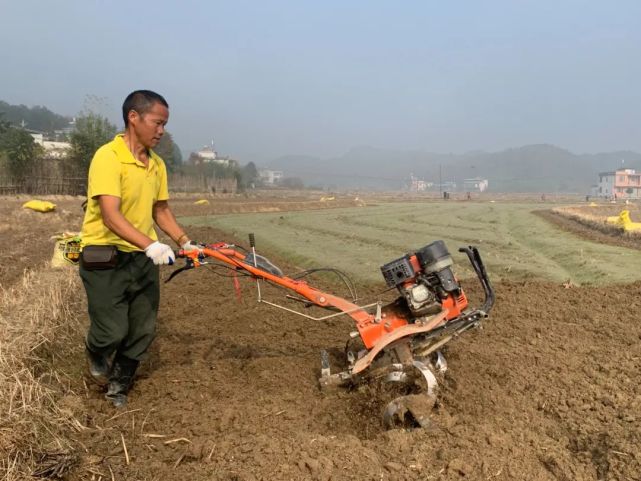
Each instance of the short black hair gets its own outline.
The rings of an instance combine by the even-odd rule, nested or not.
[[[167,101],[158,93],[148,90],[136,90],[129,94],[124,101],[122,108],[123,118],[125,127],[128,127],[128,115],[129,111],[134,110],[142,115],[148,112],[156,102],[163,105],[167,108],[169,108]]]

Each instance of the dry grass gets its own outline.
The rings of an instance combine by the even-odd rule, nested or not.
[[[606,220],[608,216],[618,215],[618,212],[626,207],[619,208],[616,213],[607,212],[602,209],[594,209],[584,206],[569,206],[565,207],[560,207],[552,209],[554,213],[571,219],[581,224],[599,231],[603,233],[615,236],[632,238],[633,239],[641,239],[641,232],[625,231],[621,226],[614,224],[609,224]]]
[[[70,346],[78,345],[80,322],[74,314],[76,299],[80,284],[77,272],[71,268],[26,272],[21,282],[8,289],[0,289],[0,479],[7,480],[27,479],[34,475],[44,477],[61,477],[74,462],[76,449],[69,438],[73,431],[84,428],[74,417],[69,403],[78,398],[72,392],[70,378],[57,368],[60,359],[68,359]]]

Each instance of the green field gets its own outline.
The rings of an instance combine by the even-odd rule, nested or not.
[[[457,252],[458,247],[465,245],[478,246],[492,279],[544,279],[561,282],[569,280],[576,284],[600,285],[630,282],[641,278],[641,251],[592,242],[560,230],[532,213],[541,204],[511,203],[483,203],[431,202],[427,203],[393,203],[374,206],[312,211],[225,215],[181,218],[186,225],[211,225],[229,232],[242,240],[250,232],[255,232],[258,252],[263,248],[289,258],[300,267],[337,267],[362,280],[382,280],[379,266],[438,239],[444,240],[453,255],[457,274],[463,278],[473,275],[465,256]]]

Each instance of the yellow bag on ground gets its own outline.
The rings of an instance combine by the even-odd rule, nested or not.
[[[78,265],[80,257],[80,244],[81,238],[79,234],[71,232],[63,232],[63,233],[52,238],[56,240],[53,254],[51,262],[52,267],[61,267],[67,265]]]
[[[205,199],[200,199],[202,200],[195,201],[194,204],[195,205],[209,205],[209,200]]]
[[[47,201],[35,200],[31,200],[25,203],[24,203],[22,207],[25,208],[40,212],[48,212],[53,211],[56,207],[56,205],[52,203]]]
[[[607,221],[609,224],[613,224],[623,228],[627,232],[637,232],[641,231],[641,223],[636,222],[632,222],[629,210],[625,209],[626,210],[622,210],[618,216],[613,216],[607,217]]]

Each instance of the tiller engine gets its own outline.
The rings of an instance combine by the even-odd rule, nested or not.
[[[321,351],[321,368],[319,382],[321,387],[357,385],[361,383],[381,382],[396,387],[397,397],[387,404],[383,413],[383,423],[387,428],[416,426],[428,427],[430,415],[435,404],[439,378],[448,368],[441,350],[446,343],[468,329],[478,327],[482,319],[486,318],[494,303],[494,293],[478,250],[472,246],[460,248],[467,256],[483,288],[485,299],[481,308],[471,308],[462,287],[452,271],[453,261],[443,241],[435,241],[415,252],[406,255],[382,266],[381,270],[388,287],[401,293],[393,302],[378,301],[365,305],[360,305],[311,286],[299,277],[289,277],[264,257],[256,254],[254,236],[250,234],[251,252],[236,246],[222,243],[202,246],[200,251],[179,251],[177,256],[186,258],[186,265],[173,273],[167,281],[183,270],[208,264],[221,265],[252,277],[257,281],[258,301],[315,320],[324,320],[343,315],[351,316],[356,328],[346,345],[344,365],[339,372],[332,372],[328,351]],[[325,316],[317,317],[264,299],[261,290],[261,280],[294,292],[286,297],[291,300],[299,301],[306,307],[317,306],[334,312]],[[346,275],[333,269],[327,269],[338,273],[345,281]]]

